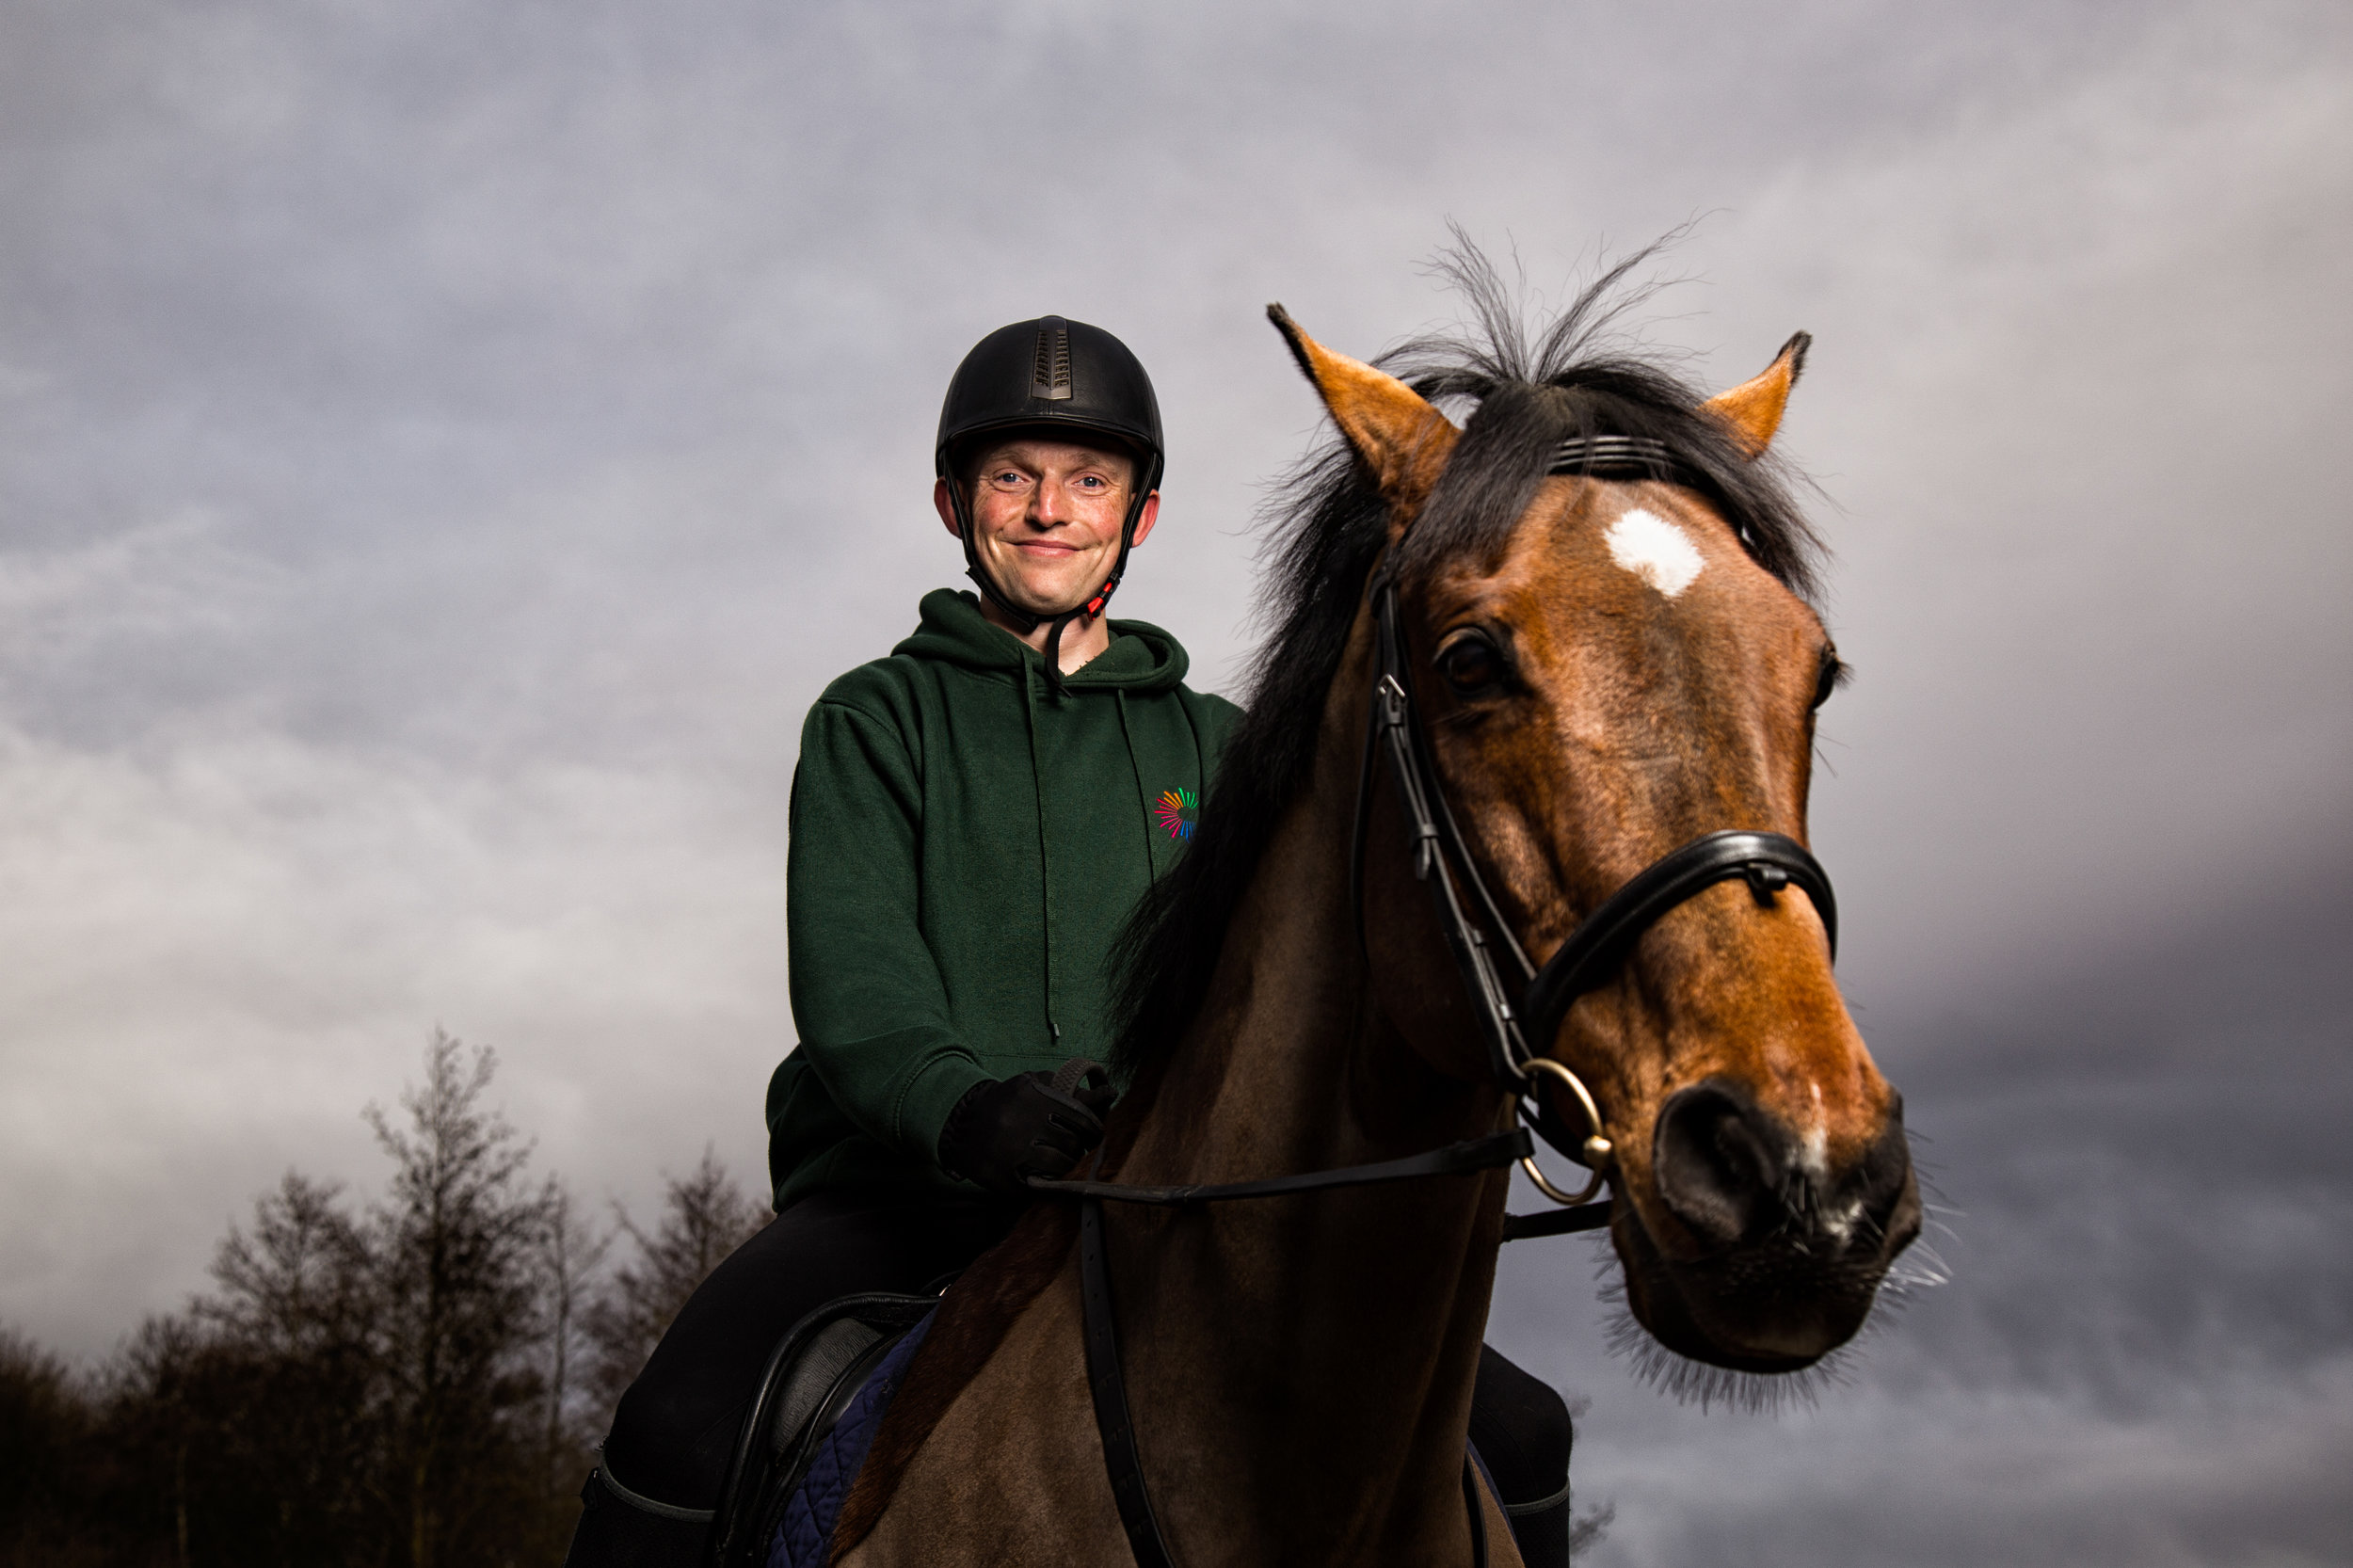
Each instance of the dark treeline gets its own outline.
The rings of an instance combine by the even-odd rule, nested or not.
[[[711,1158],[669,1186],[663,1216],[648,1230],[623,1213],[600,1224],[553,1178],[532,1176],[527,1142],[486,1102],[494,1059],[437,1032],[398,1118],[371,1108],[367,1115],[394,1169],[382,1195],[368,1202],[291,1172],[217,1246],[212,1288],[178,1313],[149,1320],[98,1369],[78,1373],[25,1338],[0,1329],[0,1564],[7,1567],[338,1564],[442,1568],[560,1562],[595,1440],[670,1318],[702,1276],[768,1216]]]

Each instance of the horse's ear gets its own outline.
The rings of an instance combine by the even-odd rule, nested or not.
[[[1801,330],[1791,337],[1782,347],[1772,363],[1758,376],[1706,401],[1703,407],[1724,421],[1750,457],[1760,456],[1769,444],[1783,418],[1789,393],[1801,373],[1812,336]]]
[[[1327,350],[1302,331],[1280,304],[1271,304],[1267,315],[1286,340],[1302,369],[1320,394],[1345,439],[1374,475],[1400,520],[1409,520],[1428,497],[1460,432],[1445,416],[1403,382],[1356,360]]]

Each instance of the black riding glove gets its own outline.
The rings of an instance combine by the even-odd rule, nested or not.
[[[1074,1060],[1056,1074],[1035,1071],[974,1086],[950,1112],[938,1144],[942,1167],[991,1192],[1016,1193],[1025,1191],[1023,1178],[1031,1175],[1056,1177],[1066,1174],[1103,1136],[1102,1115],[1117,1096],[1101,1067]]]

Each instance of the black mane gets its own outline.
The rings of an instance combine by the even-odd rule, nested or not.
[[[1464,552],[1497,552],[1529,504],[1561,441],[1573,436],[1616,435],[1657,440],[1672,452],[1759,563],[1801,596],[1812,598],[1820,545],[1791,498],[1784,469],[1770,456],[1748,460],[1721,422],[1699,409],[1703,395],[1651,360],[1599,348],[1616,320],[1652,291],[1620,285],[1675,235],[1608,269],[1533,340],[1494,266],[1458,233],[1458,248],[1438,264],[1476,318],[1467,332],[1416,337],[1374,361],[1449,411],[1469,410],[1445,472],[1400,550],[1399,573],[1409,581]],[[1269,574],[1258,615],[1273,628],[1254,666],[1246,712],[1209,788],[1191,849],[1138,906],[1119,943],[1121,1020],[1115,1064],[1130,1082],[1165,1060],[1188,1028],[1212,977],[1233,911],[1250,883],[1276,823],[1310,774],[1325,702],[1370,571],[1386,537],[1386,508],[1363,467],[1337,437],[1287,477],[1262,511]]]

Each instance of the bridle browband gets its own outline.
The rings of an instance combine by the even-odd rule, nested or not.
[[[1562,1207],[1548,1214],[1505,1215],[1504,1240],[1572,1233],[1609,1225],[1612,1200],[1590,1201],[1608,1179],[1616,1154],[1598,1104],[1575,1071],[1529,1044],[1550,1045],[1575,1000],[1610,981],[1642,933],[1673,909],[1718,883],[1740,878],[1764,907],[1793,883],[1810,897],[1835,958],[1838,922],[1828,873],[1801,844],[1779,833],[1736,830],[1707,833],[1658,857],[1590,911],[1541,968],[1532,964],[1489,888],[1446,799],[1414,701],[1394,575],[1384,566],[1368,584],[1376,661],[1351,837],[1349,881],[1360,944],[1364,937],[1363,865],[1378,753],[1385,753],[1404,816],[1415,876],[1427,884],[1450,953],[1479,1016],[1492,1080],[1510,1096],[1524,1126],[1401,1159],[1242,1182],[1165,1186],[1027,1177],[1033,1192],[1079,1199],[1082,1323],[1091,1395],[1117,1509],[1139,1568],[1174,1568],[1174,1559],[1150,1503],[1124,1385],[1100,1206],[1108,1201],[1160,1208],[1184,1208],[1496,1169],[1517,1161],[1541,1191]],[[1657,440],[1607,435],[1572,438],[1557,448],[1546,472],[1609,478],[1653,478],[1706,489],[1704,478]],[[1555,1186],[1535,1164],[1529,1128],[1593,1174],[1576,1194]],[[1574,1096],[1590,1129],[1580,1138],[1548,1107],[1537,1087],[1547,1077]],[[1466,1458],[1465,1480],[1478,1568],[1488,1561],[1483,1518]],[[1493,956],[1499,945],[1514,971],[1509,985]]]
[[[1612,479],[1654,479],[1705,492],[1714,488],[1702,472],[1681,458],[1664,442],[1649,438],[1604,434],[1569,437],[1554,449],[1546,468],[1547,476],[1569,475]]]

